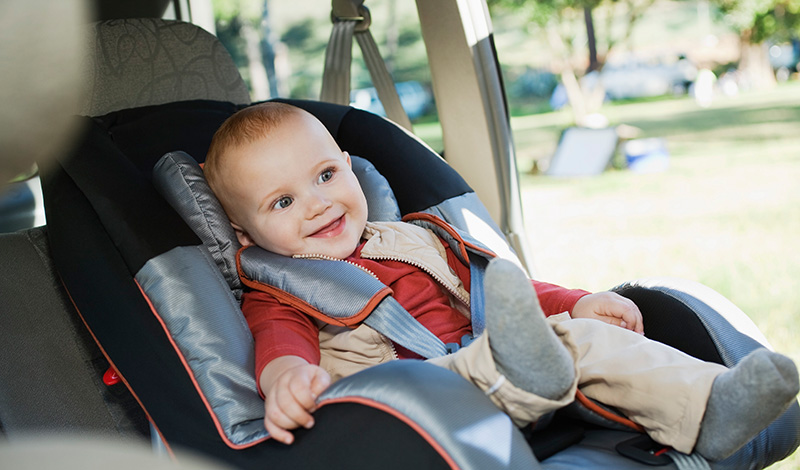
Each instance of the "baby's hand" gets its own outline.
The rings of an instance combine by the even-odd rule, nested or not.
[[[325,370],[316,365],[306,363],[286,369],[278,376],[266,392],[265,407],[265,426],[271,437],[285,444],[291,444],[294,439],[290,430],[300,427],[311,428],[314,424],[314,420],[311,415],[316,409],[316,398],[330,385],[330,376]]]
[[[613,325],[617,325],[643,335],[644,334],[642,314],[637,306],[629,299],[612,292],[598,292],[580,298],[573,308],[571,315],[572,318],[586,318],[597,319]]]

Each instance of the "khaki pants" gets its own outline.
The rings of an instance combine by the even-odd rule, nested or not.
[[[432,359],[428,362],[450,369],[473,383],[486,393],[495,404],[512,418],[517,425],[526,425],[546,414],[572,402],[578,387],[588,397],[623,411],[627,418],[644,427],[651,438],[662,444],[671,446],[681,452],[690,453],[694,446],[714,379],[727,368],[720,365],[701,361],[663,344],[650,340],[630,331],[595,320],[571,319],[564,313],[546,319],[575,360],[576,380],[562,399],[549,400],[517,388],[497,372],[492,358],[488,335],[482,335],[471,344],[448,356]]]

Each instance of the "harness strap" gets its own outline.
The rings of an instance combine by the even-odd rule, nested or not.
[[[395,342],[427,359],[446,355],[448,351],[443,342],[427,329],[401,306],[392,296],[383,299],[373,312],[365,319],[364,323]]]
[[[709,463],[703,457],[696,453],[689,455],[672,450],[669,451],[665,454],[670,457],[678,470],[711,470]]]
[[[431,230],[449,245],[455,254],[465,262],[470,262],[470,309],[472,332],[473,339],[485,331],[484,282],[485,271],[490,259],[494,257],[494,252],[468,233],[452,225],[443,225],[441,219],[435,215],[421,213],[407,216],[402,220]]]
[[[485,331],[484,284],[484,279],[485,271],[489,261],[485,258],[470,252],[470,308],[472,332],[473,337],[477,337]]]

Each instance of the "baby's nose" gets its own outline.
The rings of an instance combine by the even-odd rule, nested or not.
[[[322,193],[315,193],[311,198],[309,206],[310,208],[310,216],[313,217],[321,214],[325,212],[332,204],[331,200]]]

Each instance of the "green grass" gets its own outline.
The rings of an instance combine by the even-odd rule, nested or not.
[[[544,280],[595,291],[607,289],[625,280],[654,276],[680,277],[704,283],[730,299],[752,318],[775,348],[800,363],[800,83],[790,83],[767,92],[753,93],[716,101],[710,109],[699,108],[689,99],[609,106],[603,111],[614,124],[627,124],[641,129],[641,137],[663,137],[670,151],[670,169],[658,174],[638,174],[625,170],[610,170],[596,177],[559,179],[525,173],[522,178],[522,195],[527,231],[534,256],[537,275]],[[554,149],[560,131],[570,118],[562,112],[512,119],[521,170],[530,169],[533,160],[546,158]],[[800,452],[772,468],[800,468]]]

